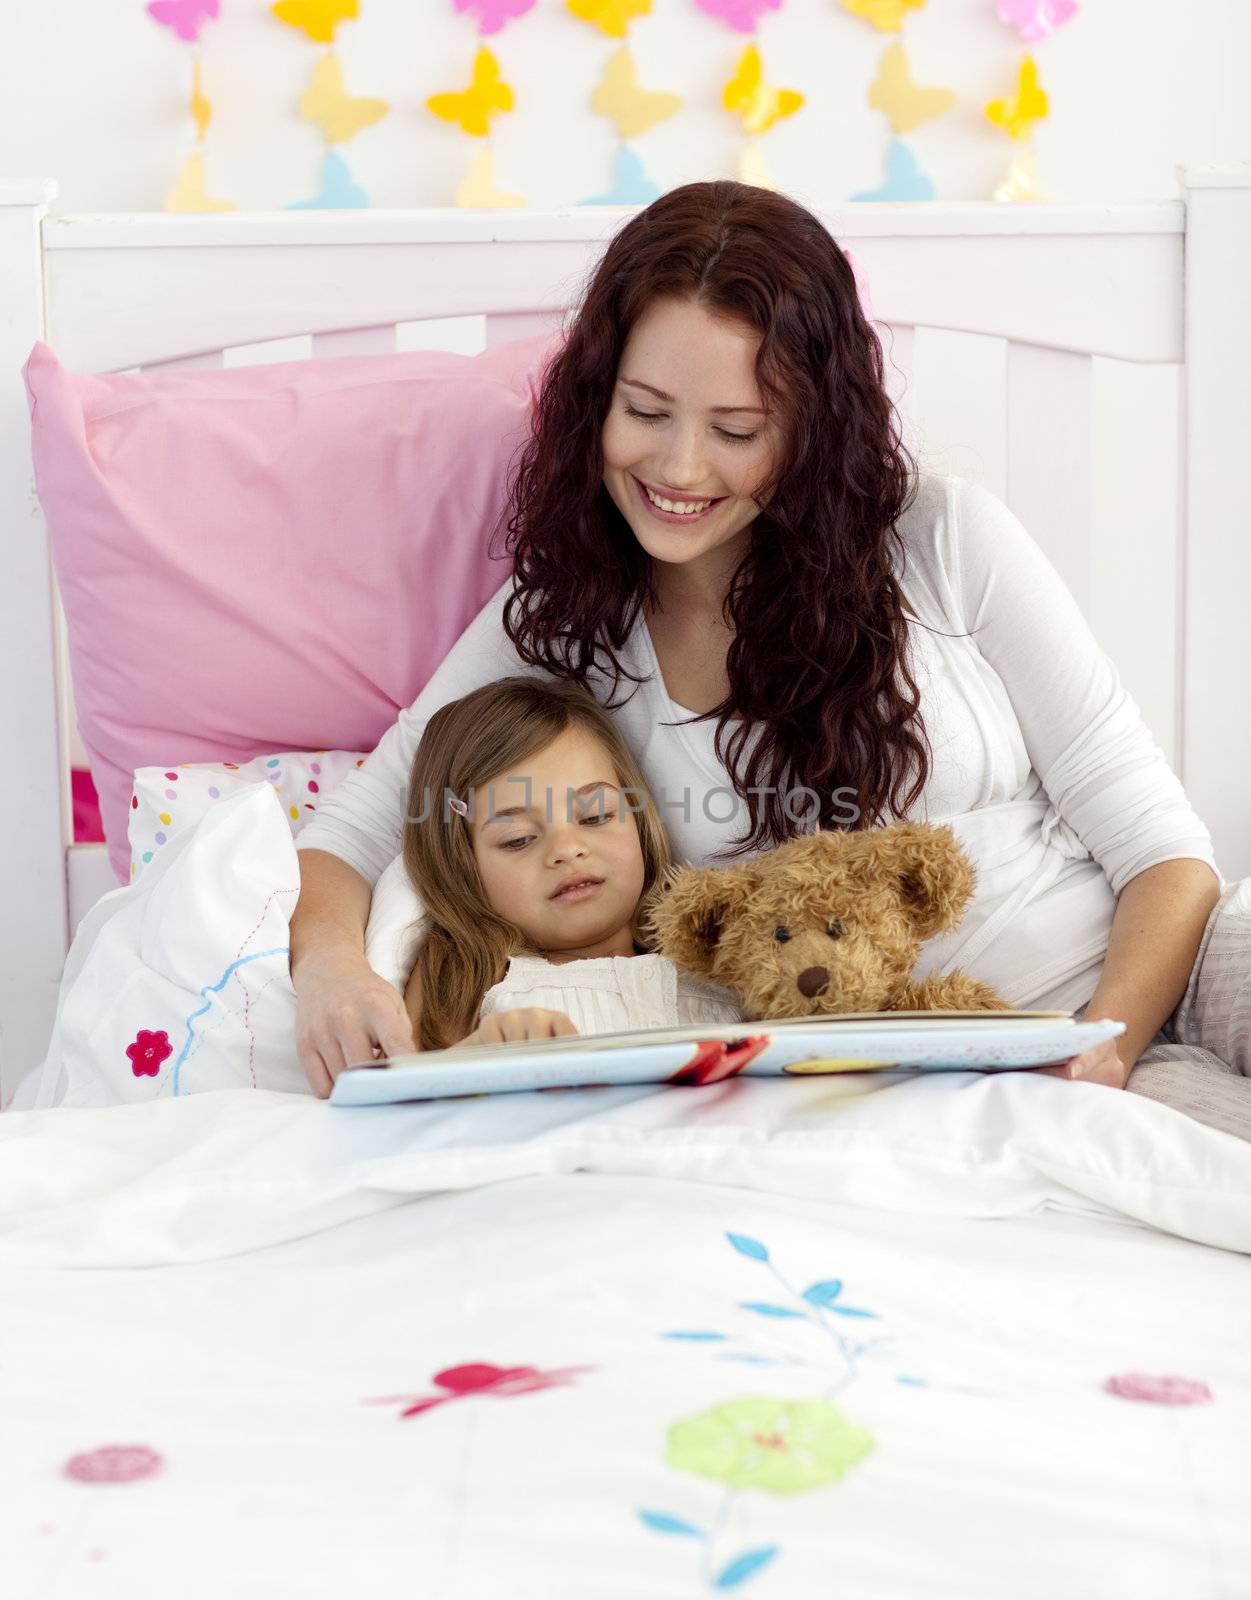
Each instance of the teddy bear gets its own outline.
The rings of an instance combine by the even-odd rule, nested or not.
[[[959,971],[912,980],[922,941],[957,925],[973,892],[977,874],[949,826],[901,821],[872,829],[820,831],[796,837],[752,859],[727,867],[671,867],[645,911],[644,922],[654,948],[680,967],[732,990],[743,1004],[745,1021],[843,1013],[916,1010],[1008,1010],[1013,1008],[984,983]]]

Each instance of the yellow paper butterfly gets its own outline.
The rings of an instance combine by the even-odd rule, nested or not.
[[[516,207],[525,206],[526,202],[523,196],[502,191],[495,187],[493,172],[493,155],[489,146],[480,146],[475,151],[468,174],[456,191],[455,201],[458,207],[477,208]]]
[[[603,76],[592,97],[592,110],[614,122],[619,139],[626,140],[639,136],[653,126],[677,113],[684,103],[681,97],[673,93],[644,91],[638,85],[636,64],[628,46],[622,46],[608,58]]]
[[[740,154],[738,165],[738,182],[771,190],[776,190],[776,185],[768,171],[759,145],[753,141],[744,146]]]
[[[436,94],[427,99],[426,106],[434,114],[444,120],[457,123],[466,134],[484,138],[490,132],[489,119],[500,111],[512,110],[514,101],[513,90],[501,79],[499,66],[491,51],[482,45],[476,53],[473,69],[473,80],[468,90]]]
[[[335,30],[340,22],[356,18],[358,14],[358,0],[277,0],[271,7],[272,14],[284,23],[304,32],[311,41],[322,43],[333,43]]]
[[[994,124],[1004,129],[1015,139],[1028,138],[1035,123],[1045,118],[1048,112],[1048,97],[1039,85],[1037,68],[1031,56],[1027,53],[1023,58],[1019,69],[1017,90],[1015,95],[990,102],[985,109],[986,116]]]
[[[928,119],[947,110],[955,103],[956,95],[946,88],[917,86],[912,80],[903,42],[896,41],[884,51],[876,77],[869,87],[868,102],[871,107],[885,111],[895,133],[907,133]]]
[[[869,22],[880,31],[899,32],[910,9],[921,9],[926,0],[841,0],[845,9]]]
[[[201,82],[200,61],[198,55],[192,58],[192,91],[189,110],[196,127],[196,142],[202,143],[212,116],[211,102],[203,95]]]
[[[726,109],[739,113],[745,132],[758,135],[780,120],[792,114],[804,104],[804,95],[792,90],[776,90],[764,83],[760,55],[757,47],[753,42],[745,48],[739,60],[734,77],[724,86],[723,103]]]
[[[300,117],[318,126],[327,142],[333,144],[347,140],[363,129],[381,120],[390,109],[387,100],[352,96],[344,90],[342,66],[332,51],[328,51],[314,67],[309,87],[300,98],[298,108]]]
[[[186,212],[205,212],[232,211],[240,209],[235,203],[210,197],[206,191],[203,158],[198,152],[187,157],[174,185],[166,195],[164,205],[165,211]]]
[[[1038,188],[1034,154],[1031,148],[1022,149],[1010,165],[1004,177],[993,192],[992,198],[999,202],[1015,202],[1040,201],[1049,198]]]
[[[632,21],[651,12],[652,0],[567,0],[567,8],[572,15],[597,27],[603,34],[617,38],[625,38]]]

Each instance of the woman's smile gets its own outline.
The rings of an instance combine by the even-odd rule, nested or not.
[[[671,512],[656,504],[643,481],[631,474],[641,500],[650,512],[659,520],[670,523],[693,523],[702,521],[713,512],[725,497],[718,497],[710,500],[702,511]],[[697,505],[702,503],[701,498],[675,498],[670,503],[689,505]]]

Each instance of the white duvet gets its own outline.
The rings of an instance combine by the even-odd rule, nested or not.
[[[71,953],[52,1051],[0,1122],[0,1589],[5,1600],[273,1599],[638,1600],[730,1593],[789,1600],[1247,1600],[1251,1595],[1251,1146],[1143,1097],[1026,1073],[733,1080],[707,1088],[587,1088],[350,1110],[311,1097],[293,1056],[285,926],[298,878],[289,828],[261,786],[232,799],[87,916]]]
[[[240,1089],[96,1110],[33,1111],[0,1117],[0,1301],[4,1306],[0,1496],[6,1600],[177,1594],[185,1599],[360,1595],[565,1600],[718,1594],[965,1600],[1201,1600],[1251,1595],[1251,1275],[1251,1147],[1141,1097],[1035,1075],[731,1082],[705,1089],[578,1089],[349,1111],[303,1096]]]

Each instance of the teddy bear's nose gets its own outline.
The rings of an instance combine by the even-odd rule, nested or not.
[[[798,976],[796,982],[801,993],[807,998],[811,998],[822,992],[827,986],[829,979],[828,969],[822,966],[813,966],[802,971]]]

